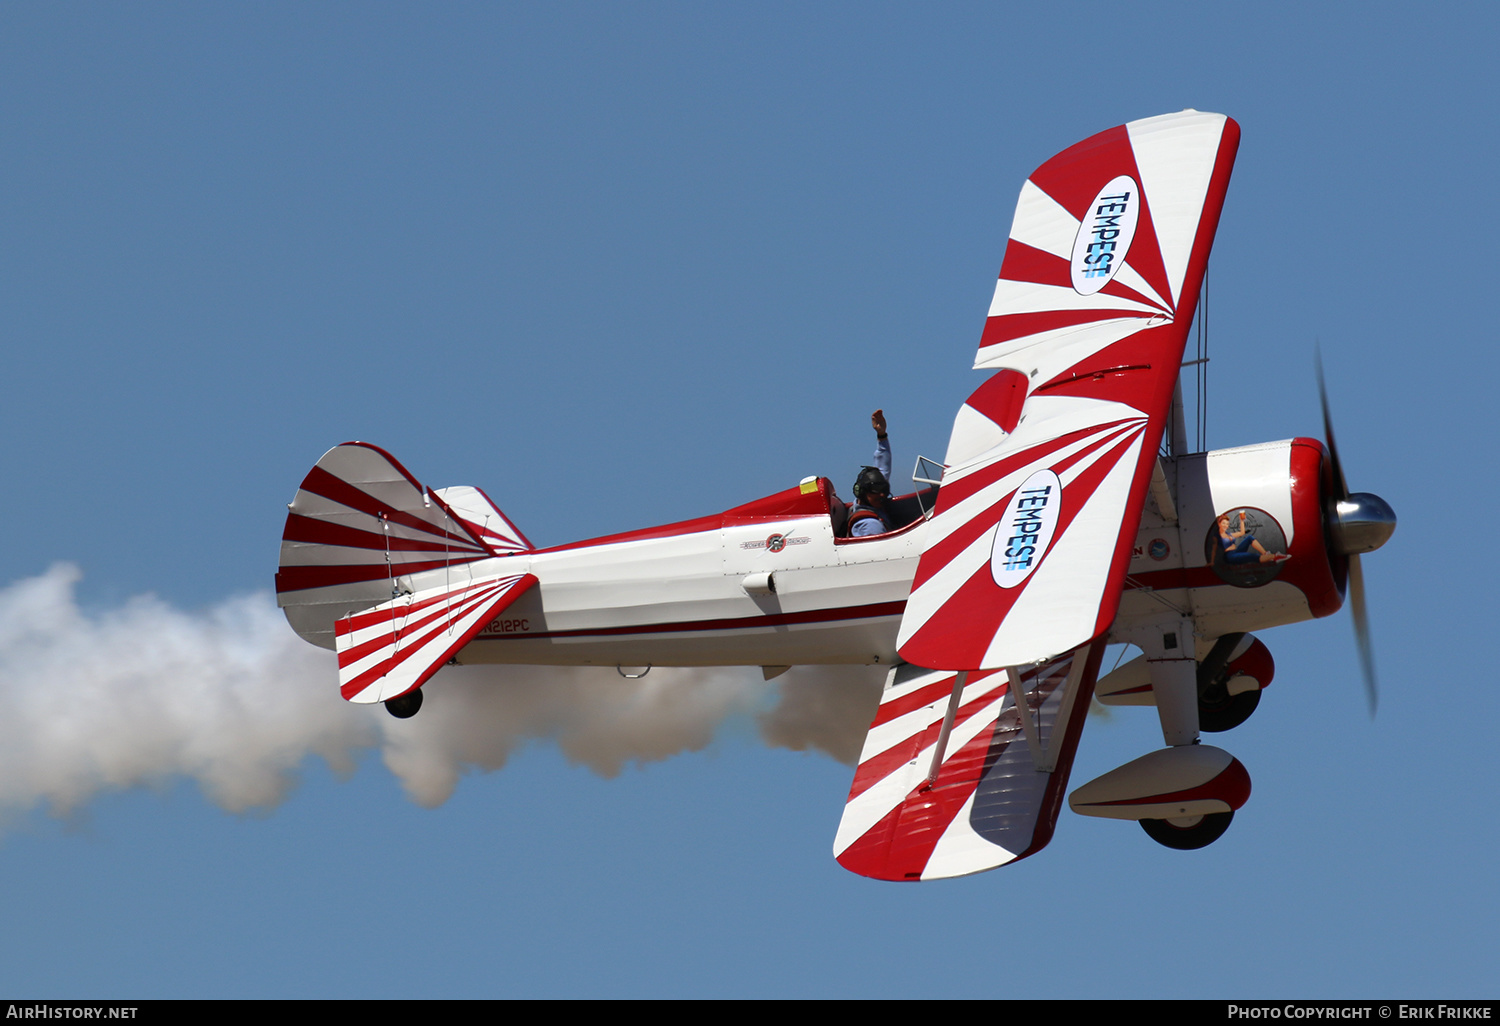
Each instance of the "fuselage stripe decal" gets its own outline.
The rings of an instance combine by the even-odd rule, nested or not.
[[[905,600],[859,606],[760,616],[666,623],[499,635],[478,635],[475,640],[491,641],[589,637],[641,634],[673,633],[765,628],[835,621],[899,617],[905,609]]]

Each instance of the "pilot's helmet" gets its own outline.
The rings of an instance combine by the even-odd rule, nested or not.
[[[877,494],[888,498],[890,494],[889,484],[886,478],[879,469],[869,466],[864,466],[853,484],[853,492],[857,502],[864,503],[868,495]]]

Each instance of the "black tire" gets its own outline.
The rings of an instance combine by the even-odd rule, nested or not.
[[[1215,733],[1227,731],[1242,724],[1256,711],[1262,693],[1258,688],[1232,695],[1228,694],[1222,682],[1215,687],[1199,692],[1199,722],[1201,731]]]
[[[1228,663],[1233,650],[1246,635],[1234,632],[1218,639],[1210,652],[1198,665],[1197,686],[1200,730],[1215,733],[1227,731],[1242,724],[1255,712],[1260,699],[1259,688],[1233,695],[1229,694],[1227,687],[1229,678]]]
[[[422,706],[423,700],[422,688],[418,688],[384,703],[386,710],[393,716],[399,719],[406,719],[415,716]]]
[[[1139,821],[1142,828],[1152,839],[1167,847],[1178,850],[1196,850],[1207,846],[1221,837],[1228,828],[1234,816],[1232,812],[1212,813],[1179,821],[1187,825],[1177,825],[1172,820],[1152,819],[1143,819]]]

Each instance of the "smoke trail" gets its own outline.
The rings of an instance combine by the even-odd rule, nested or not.
[[[771,747],[821,751],[850,766],[856,765],[867,730],[875,716],[888,667],[880,666],[840,666],[836,667],[795,667],[784,676],[778,704],[758,717],[761,737]]]
[[[235,811],[278,803],[293,783],[291,773],[309,753],[321,756],[339,772],[352,769],[355,752],[376,742],[379,730],[371,711],[342,709],[336,690],[307,686],[330,671],[328,653],[288,643],[285,621],[263,595],[232,599],[203,614],[183,614],[151,596],[140,596],[103,615],[87,616],[74,601],[74,585],[82,575],[74,565],[58,564],[39,577],[20,581],[0,591],[0,694],[7,713],[0,721],[0,808],[23,809],[42,803],[65,813],[101,791],[150,784],[178,775],[193,776],[216,803]]]
[[[501,768],[517,748],[534,738],[553,738],[569,759],[607,777],[616,776],[628,762],[650,762],[708,746],[719,723],[732,714],[751,712],[762,696],[758,680],[743,670],[653,670],[641,680],[622,679],[613,668],[453,667],[433,681],[421,714],[409,721],[384,724],[383,758],[416,803],[437,806],[451,795],[461,774],[468,769],[491,771]]]
[[[275,806],[295,785],[297,768],[312,754],[340,773],[352,772],[360,751],[376,747],[414,801],[429,806],[445,802],[465,772],[498,770],[520,746],[537,739],[553,739],[569,759],[611,777],[627,766],[707,747],[720,723],[734,715],[754,715],[767,745],[821,751],[852,762],[874,710],[883,673],[879,668],[796,668],[768,686],[755,669],[655,670],[642,680],[624,680],[609,668],[451,667],[433,682],[421,716],[398,722],[378,708],[352,706],[338,697],[332,655],[297,639],[267,594],[233,598],[203,613],[186,613],[145,595],[103,614],[88,614],[75,603],[76,566],[58,563],[43,575],[1,588],[0,592],[0,814],[43,806],[66,814],[99,793],[191,776],[214,802],[232,811]]]

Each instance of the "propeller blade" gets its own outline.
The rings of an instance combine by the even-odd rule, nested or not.
[[[1337,450],[1331,419],[1321,358],[1320,350],[1315,347],[1315,359],[1318,387],[1323,419],[1324,433],[1329,452],[1334,481],[1338,491],[1334,497],[1334,502],[1342,501],[1349,495],[1349,491]]]
[[[1347,595],[1351,612],[1370,714],[1374,717],[1378,703],[1378,690],[1371,636],[1368,619],[1363,576],[1359,554],[1349,554],[1348,559]],[[1339,504],[1346,502],[1350,495],[1335,441],[1320,350],[1315,347],[1315,361],[1320,402],[1322,411],[1324,431],[1336,494],[1332,497],[1326,514],[1331,526],[1338,514]],[[1394,515],[1390,513],[1392,529],[1394,526]],[[1388,511],[1382,500],[1375,500]],[[1383,536],[1376,545],[1385,541]]]
[[[1371,638],[1366,608],[1363,576],[1359,555],[1353,555],[1349,558],[1348,577],[1348,593],[1369,708],[1372,719],[1375,714],[1378,702],[1377,682]]]

